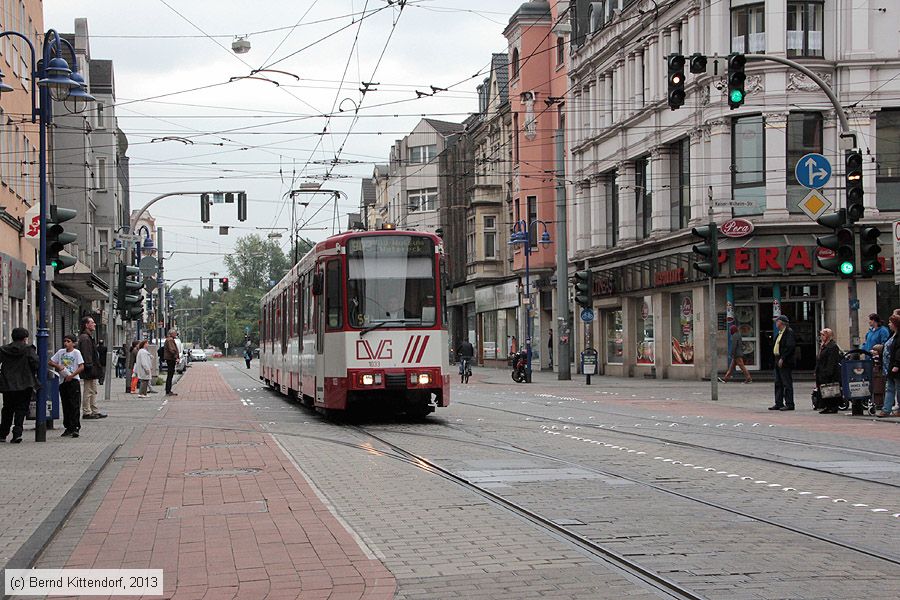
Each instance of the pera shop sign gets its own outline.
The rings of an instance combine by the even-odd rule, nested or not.
[[[725,236],[731,238],[739,238],[746,237],[752,234],[754,227],[751,221],[744,219],[736,218],[725,222],[719,228],[721,233]]]

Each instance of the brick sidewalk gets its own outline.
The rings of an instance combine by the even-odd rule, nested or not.
[[[381,563],[369,556],[320,499],[272,437],[256,429],[252,416],[212,364],[194,365],[176,388],[180,396],[171,398],[162,412],[149,424],[130,454],[141,458],[128,463],[117,476],[67,563],[68,568],[164,568],[165,598],[188,599],[246,598],[251,599],[385,599],[393,597],[397,585],[392,575]]]

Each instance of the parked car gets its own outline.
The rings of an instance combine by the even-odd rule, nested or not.
[[[207,361],[207,356],[203,349],[198,348],[190,349],[190,360],[193,362],[203,362]]]

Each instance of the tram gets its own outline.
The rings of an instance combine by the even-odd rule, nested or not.
[[[335,235],[315,245],[261,300],[260,329],[260,377],[267,385],[326,414],[338,413],[358,404],[422,417],[449,403],[449,349],[445,300],[446,263],[441,238],[430,233],[384,229],[376,231],[355,231]]]

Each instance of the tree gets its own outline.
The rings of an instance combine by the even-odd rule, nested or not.
[[[278,281],[283,278],[290,268],[290,261],[276,241],[272,240],[266,240],[256,234],[252,234],[238,239],[233,253],[225,256],[225,262],[231,279],[230,283],[237,287],[248,289],[269,289],[271,281]]]

